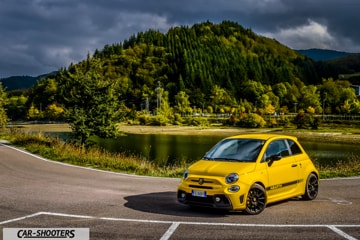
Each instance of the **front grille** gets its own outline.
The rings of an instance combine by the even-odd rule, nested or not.
[[[206,183],[213,183],[213,181],[209,180],[204,180],[201,182]],[[194,179],[190,180],[193,182],[197,182],[197,183],[201,180],[199,179]]]
[[[190,185],[188,186],[192,188],[205,189],[212,189],[214,188],[210,186],[206,186],[194,185]]]
[[[189,182],[189,186],[190,188],[201,189],[214,189],[214,185],[215,187],[220,184],[215,180],[213,179],[197,178],[193,178],[188,180]]]

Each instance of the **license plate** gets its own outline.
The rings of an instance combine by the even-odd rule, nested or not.
[[[199,197],[207,198],[206,197],[206,192],[204,191],[192,190],[192,196]]]

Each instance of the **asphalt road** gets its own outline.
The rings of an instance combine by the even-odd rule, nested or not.
[[[0,144],[0,239],[3,235],[3,228],[89,228],[91,239],[282,239],[360,239],[360,178],[321,180],[320,191],[316,200],[310,202],[293,199],[269,206],[260,215],[249,216],[239,212],[229,212],[210,210],[197,210],[178,204],[176,200],[176,188],[180,179],[144,177],[101,171],[61,164],[38,157],[4,144]]]

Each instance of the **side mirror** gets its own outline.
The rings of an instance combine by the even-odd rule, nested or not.
[[[277,161],[281,159],[282,158],[281,153],[276,154],[272,155],[271,156],[267,158],[269,168],[273,163],[275,161]]]

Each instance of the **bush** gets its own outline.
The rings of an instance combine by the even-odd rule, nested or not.
[[[288,127],[290,125],[290,121],[289,118],[285,117],[287,116],[281,115],[280,116],[280,117],[278,121],[278,124],[281,126]]]
[[[302,110],[301,109],[293,120],[293,123],[298,127],[296,128],[301,129],[306,128],[307,121],[306,118],[305,112]]]
[[[158,115],[150,118],[152,119],[151,120],[150,125],[159,126],[166,126],[168,122],[169,124],[169,119],[163,115]]]
[[[207,118],[197,117],[190,117],[186,119],[186,124],[192,126],[209,126],[209,123]]]
[[[238,123],[239,126],[253,128],[260,128],[265,126],[266,125],[266,121],[259,115],[255,113],[249,113],[251,114],[247,114],[242,117]]]
[[[302,129],[310,127],[314,130],[317,130],[320,124],[320,118],[318,117],[312,116],[314,115],[310,113],[306,113],[302,110],[300,110],[294,119],[293,122],[297,127],[298,129]]]
[[[138,118],[138,120],[140,124],[141,125],[145,125],[149,124],[150,120],[150,116],[148,115],[140,115]]]
[[[172,124],[177,125],[183,125],[181,124],[185,121],[184,120],[179,113],[176,113],[174,116],[174,123]]]

